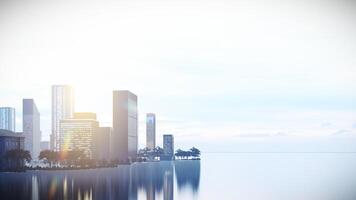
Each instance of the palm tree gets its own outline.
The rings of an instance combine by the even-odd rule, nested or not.
[[[6,152],[4,158],[11,162],[14,161],[15,163],[15,167],[17,170],[23,168],[25,160],[26,162],[30,162],[31,160],[31,156],[29,151],[26,151],[22,149],[13,149]]]
[[[191,154],[191,156],[195,158],[199,158],[201,154],[200,150],[194,147],[193,146],[190,150]]]
[[[58,162],[59,156],[58,152],[54,151],[46,150],[44,150],[40,152],[39,158],[40,160],[44,160],[51,165],[50,166],[51,168],[54,162]]]
[[[138,154],[138,156],[142,158],[146,158],[148,155],[148,151],[150,150],[146,147],[147,148],[139,149]]]
[[[180,149],[177,149],[175,155],[176,156],[179,158],[182,158],[184,155],[184,151]]]
[[[154,157],[161,157],[164,153],[164,151],[161,147],[157,146],[154,150]]]

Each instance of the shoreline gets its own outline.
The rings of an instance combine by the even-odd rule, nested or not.
[[[129,166],[133,164],[155,163],[165,162],[186,161],[199,161],[202,159],[198,158],[200,159],[184,159],[166,160],[158,161],[160,160],[153,161],[137,162],[129,163],[125,163],[119,164],[115,166],[106,166],[86,167],[66,167],[60,168],[62,167],[43,168],[40,167],[36,168],[27,168],[23,170],[15,171],[0,171],[0,173],[21,173],[25,172],[48,171],[75,171],[82,170],[101,169],[110,169],[117,168],[121,166]]]

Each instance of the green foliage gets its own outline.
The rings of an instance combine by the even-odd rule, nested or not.
[[[13,163],[11,162],[15,163],[16,170],[17,169],[23,168],[25,160],[26,162],[30,162],[31,160],[31,156],[29,151],[26,151],[22,149],[13,149],[8,151],[7,151],[4,156],[5,159],[9,161],[7,162]]]
[[[26,151],[21,149],[12,149],[14,150],[10,150],[6,152],[5,157],[6,159],[10,159],[19,160],[30,162],[31,160],[31,156],[29,152],[30,151]]]
[[[200,150],[194,147],[193,147],[188,151],[186,151],[179,149],[176,150],[175,156],[181,159],[190,159],[188,158],[193,157],[195,159],[199,158],[201,154]]]

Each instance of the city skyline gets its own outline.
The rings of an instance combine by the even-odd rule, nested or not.
[[[238,199],[259,200],[321,200],[356,199],[355,183],[356,153],[356,0],[124,0],[0,0],[0,199],[21,199],[140,200],[234,200]]]
[[[185,3],[173,0],[169,2],[160,1],[151,4],[140,0],[133,2],[112,2],[107,5],[92,2],[83,7],[79,0],[68,2],[42,4],[35,0],[32,4],[9,4],[1,13],[3,30],[0,34],[0,87],[3,106],[16,107],[17,127],[21,127],[21,103],[19,98],[35,98],[41,113],[43,135],[45,140],[49,140],[51,108],[50,84],[70,84],[76,89],[76,111],[96,111],[99,120],[105,126],[112,124],[110,95],[113,90],[128,89],[140,96],[139,109],[139,145],[145,147],[145,114],[153,111],[158,115],[157,138],[166,133],[173,133],[182,144],[188,147],[200,142],[202,148],[211,151],[272,151],[279,149],[286,151],[354,151],[356,132],[356,90],[355,47],[354,4],[350,1],[333,1],[314,3],[287,0],[287,4],[254,0],[248,2],[214,1],[210,4],[197,1]],[[20,21],[27,26],[15,26]],[[91,15],[97,11],[99,5],[100,11],[97,15]]]

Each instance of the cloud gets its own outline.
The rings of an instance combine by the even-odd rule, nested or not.
[[[327,128],[332,127],[332,123],[328,122],[325,122],[321,124],[322,129],[323,128]]]
[[[271,134],[259,133],[248,133],[244,134],[240,134],[236,135],[237,137],[248,138],[254,138],[267,137],[271,137]]]
[[[354,123],[352,127],[354,129],[356,129],[356,123]]]
[[[244,133],[235,135],[236,137],[247,138],[261,138],[266,137],[264,138],[271,137],[276,137],[283,136],[287,136],[288,134],[284,132],[279,132],[275,133]]]
[[[339,135],[343,135],[351,133],[351,131],[343,129],[339,130],[333,133],[333,135],[338,136]]]

